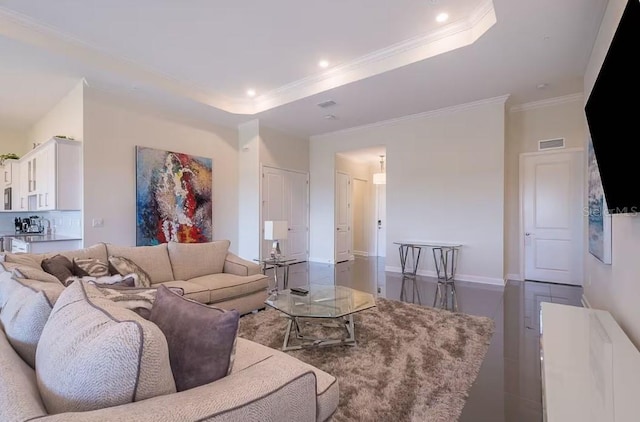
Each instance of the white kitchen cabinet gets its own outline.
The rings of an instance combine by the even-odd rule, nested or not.
[[[18,207],[15,209],[22,211],[27,211],[28,209],[29,182],[28,163],[25,159],[25,161],[19,161],[19,178],[18,191],[13,193],[13,195],[18,197]]]
[[[19,210],[20,196],[19,192],[20,186],[20,164],[18,160],[5,160],[3,166],[0,167],[0,187],[2,187],[4,195],[7,196],[11,195],[11,205],[10,210]],[[6,204],[8,199],[6,196],[4,203]]]
[[[20,161],[22,175],[26,177],[26,183],[21,183],[20,196],[20,209],[41,211],[52,210],[81,210],[82,151],[80,142],[65,139],[53,138],[27,153]]]

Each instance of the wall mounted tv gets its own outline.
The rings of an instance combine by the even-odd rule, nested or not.
[[[640,143],[640,67],[637,63],[640,56],[640,0],[629,0],[586,105],[585,111],[594,150],[600,173],[604,193],[610,213],[633,213],[640,212],[640,156],[635,152]]]

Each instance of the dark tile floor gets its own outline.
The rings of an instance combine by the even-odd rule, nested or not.
[[[539,341],[539,311],[541,302],[552,302],[581,306],[582,289],[578,287],[532,282],[509,281],[505,287],[458,281],[456,285],[460,312],[489,317],[495,321],[496,327],[488,351],[477,378],[472,387],[460,420],[464,422],[517,422],[542,421],[542,410]],[[402,277],[395,273],[384,273],[384,259],[358,258],[356,260],[334,265],[315,263],[300,263],[290,267],[289,285],[303,287],[309,284],[337,284],[377,294],[383,297],[417,303],[427,306],[432,306],[436,287],[434,279],[419,277],[415,284],[411,281],[402,282]]]

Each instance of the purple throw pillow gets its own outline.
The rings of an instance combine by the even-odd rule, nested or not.
[[[157,291],[155,301],[152,307],[149,320],[159,326],[166,338],[168,343],[171,367],[178,391],[183,391],[213,382],[227,375],[231,368],[235,352],[235,346],[240,315],[237,310],[228,311],[202,304],[175,294],[164,286],[160,286]]]

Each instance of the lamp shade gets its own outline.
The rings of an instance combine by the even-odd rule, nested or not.
[[[386,173],[374,173],[373,176],[373,184],[378,185],[382,185],[386,184]]]
[[[288,235],[288,221],[264,221],[264,240],[280,240],[287,239]]]

